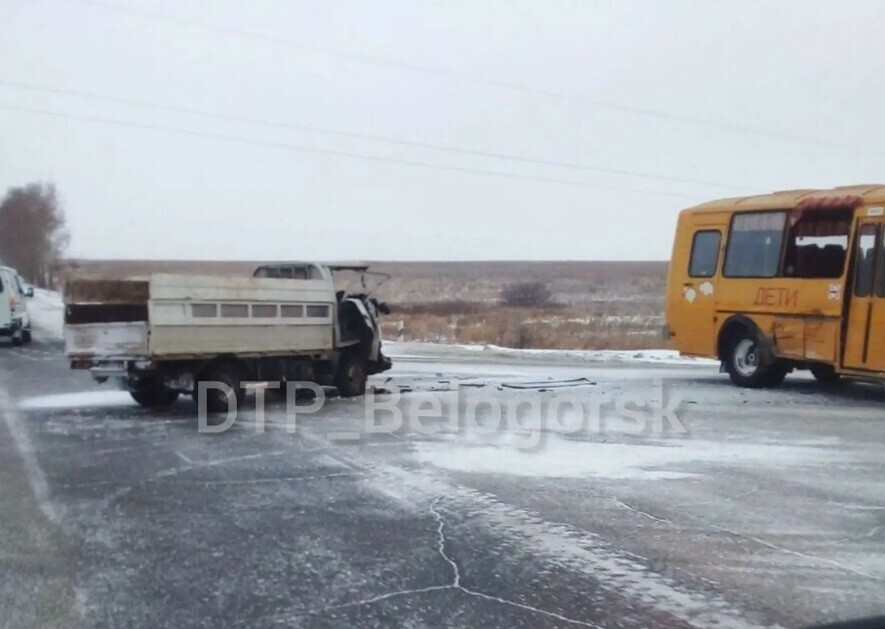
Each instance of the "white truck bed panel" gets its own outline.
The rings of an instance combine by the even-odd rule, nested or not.
[[[158,358],[216,353],[257,354],[265,353],[320,352],[332,350],[334,346],[334,327],[333,316],[335,295],[332,280],[307,280],[156,274],[150,280],[149,320],[151,325],[150,356]],[[211,309],[212,315],[196,316],[194,304]],[[296,307],[297,316],[285,316],[292,307]],[[265,309],[260,317],[255,306]]]
[[[207,301],[292,302],[296,301],[330,303],[334,302],[334,286],[331,280],[300,280],[264,278],[162,274],[153,274],[150,278],[150,301]]]
[[[145,291],[147,321],[132,322],[68,324],[66,334],[66,351],[70,357],[140,357],[158,360],[227,353],[248,355],[326,353],[335,349],[335,289],[331,278],[310,280],[169,274],[152,274],[148,281],[149,289]]]
[[[148,326],[146,322],[116,322],[70,325],[65,327],[65,345],[66,353],[69,357],[86,356],[92,358],[130,357],[141,356],[148,354]]]
[[[193,326],[153,325],[150,342],[150,354],[156,358],[197,355],[209,353],[256,354],[300,353],[324,352],[333,349],[332,327],[328,323],[313,325],[281,325],[273,326],[229,325]]]

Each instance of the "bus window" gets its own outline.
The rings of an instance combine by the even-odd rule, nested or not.
[[[778,274],[787,213],[782,211],[773,212],[756,212],[735,214],[732,221],[723,274],[727,277],[763,278],[774,277]]]
[[[857,240],[855,281],[854,294],[859,297],[869,297],[872,293],[875,272],[876,258],[876,238],[878,230],[876,225],[868,224],[863,226]]]
[[[885,298],[885,233],[881,239],[881,242],[879,251],[878,262],[877,280],[876,297]]]
[[[699,231],[694,236],[690,262],[689,267],[689,277],[709,278],[715,275],[718,265],[719,252],[721,239],[721,235],[719,231]]]
[[[851,210],[837,210],[822,212],[811,212],[799,218],[790,228],[784,264],[784,275],[788,277],[837,279],[842,276],[847,255],[851,216]]]

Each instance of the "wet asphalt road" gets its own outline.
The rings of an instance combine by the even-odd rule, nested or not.
[[[861,384],[824,394],[808,378],[792,378],[777,391],[734,390],[713,366],[576,364],[552,359],[494,359],[465,354],[400,359],[394,371],[372,379],[378,388],[407,387],[396,407],[409,410],[428,391],[444,397],[459,383],[464,397],[442,409],[446,418],[466,413],[472,395],[506,402],[533,396],[544,404],[573,395],[579,403],[657,397],[654,380],[663,379],[666,398],[680,397],[679,418],[689,432],[657,429],[618,418],[637,404],[601,411],[602,423],[569,430],[547,423],[537,435],[514,426],[479,436],[430,417],[423,425],[440,428],[435,435],[408,422],[394,433],[366,432],[364,401],[329,399],[321,411],[299,417],[293,434],[284,420],[285,406],[279,399],[269,405],[264,433],[257,432],[255,410],[246,410],[232,429],[220,435],[199,435],[193,402],[183,399],[167,412],[149,412],[130,404],[120,392],[96,386],[85,373],[68,371],[57,342],[40,340],[26,348],[0,348],[0,626],[489,626],[696,627],[794,626],[885,612],[885,390]]]

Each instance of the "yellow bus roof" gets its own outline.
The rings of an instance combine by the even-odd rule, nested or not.
[[[841,197],[861,197],[863,204],[876,203],[885,203],[885,185],[877,184],[861,184],[857,185],[842,186],[831,189],[802,189],[778,191],[766,194],[752,196],[721,199],[704,203],[686,209],[685,213],[698,213],[743,210],[778,209],[792,209],[802,201],[810,199]]]

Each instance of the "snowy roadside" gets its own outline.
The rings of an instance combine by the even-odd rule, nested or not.
[[[32,326],[37,335],[43,338],[63,339],[64,304],[61,295],[56,292],[34,287],[34,297],[28,301],[28,312]]]
[[[391,358],[407,358],[474,359],[478,358],[497,359],[525,359],[537,362],[554,361],[588,362],[593,363],[645,363],[675,365],[718,365],[718,361],[679,355],[679,351],[654,349],[644,350],[559,350],[537,349],[516,349],[490,345],[452,345],[418,342],[404,342],[384,341],[385,351]]]
[[[405,342],[385,341],[385,351],[391,358],[436,358],[453,360],[460,359],[524,359],[537,362],[558,361],[601,363],[645,363],[675,365],[708,365],[719,364],[712,360],[681,356],[677,351],[656,349],[644,350],[571,350],[515,349],[491,345],[466,345],[417,342]],[[29,302],[29,315],[36,332],[45,338],[63,339],[63,321],[64,303],[59,293],[35,287],[35,295]]]

